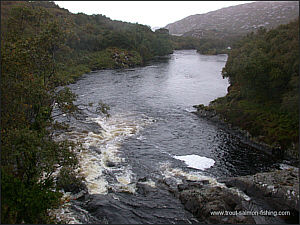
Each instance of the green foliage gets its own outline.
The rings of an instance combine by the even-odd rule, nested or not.
[[[83,182],[84,178],[80,176],[78,176],[72,167],[62,167],[57,177],[56,186],[57,189],[59,190],[63,189],[66,192],[71,192],[76,193],[80,191],[80,190],[84,188],[84,186]]]
[[[229,92],[226,97],[218,99],[211,103],[211,107],[222,113],[228,121],[248,131],[259,140],[267,143],[274,147],[278,146],[284,149],[293,148],[295,154],[299,141],[299,53],[299,19],[286,25],[282,25],[273,30],[267,31],[263,29],[259,30],[256,34],[251,33],[235,44],[229,55],[228,60],[222,72],[223,76],[229,78],[230,85]]]
[[[2,212],[2,222],[7,223],[47,223],[48,219],[46,210],[58,206],[58,199],[61,197],[60,193],[53,191],[54,185],[52,174],[60,167],[65,166],[76,168],[77,164],[77,159],[73,149],[75,145],[67,142],[53,142],[45,130],[33,130],[28,128],[19,130],[10,130],[3,133],[1,141],[2,147],[1,181],[2,185],[1,193],[3,197],[1,206]]]
[[[2,194],[1,211],[1,219],[2,223],[7,224],[13,223],[17,224],[26,223],[32,224],[43,223],[48,223],[52,222],[48,217],[47,210],[58,206],[59,199],[62,195],[60,193],[49,190],[49,187],[45,186],[44,184],[38,183],[29,186],[23,183],[20,179],[9,174],[5,170],[1,170],[1,192],[6,194]]]
[[[1,206],[1,218],[3,223],[46,223],[51,222],[47,215],[47,210],[58,205],[60,194],[54,191],[53,173],[59,168],[65,166],[77,168],[77,161],[75,150],[75,145],[66,141],[54,142],[51,137],[53,130],[51,112],[56,102],[63,112],[72,112],[76,109],[72,102],[75,98],[70,91],[66,89],[60,92],[55,91],[58,78],[56,59],[58,51],[65,41],[66,33],[59,24],[58,20],[41,7],[33,9],[24,3],[19,3],[24,7],[15,7],[11,9],[12,14],[6,20],[6,29],[1,34],[1,69],[2,73],[1,88],[1,160],[1,180],[2,186],[1,193],[4,197]]]
[[[202,54],[212,55],[221,54],[227,54],[231,51],[227,48],[229,47],[231,48],[234,44],[236,41],[240,39],[240,36],[227,36],[223,38],[217,38],[213,37],[209,38],[210,37],[205,38],[201,38],[197,47],[197,51]]]
[[[131,51],[124,49],[112,48],[108,48],[102,51],[94,52],[90,57],[89,66],[92,70],[114,68],[127,68],[143,64],[141,56],[135,51]]]
[[[73,114],[73,115],[78,112],[78,107],[73,104],[73,101],[75,101],[77,96],[73,93],[72,93],[68,87],[65,87],[65,88],[57,92],[55,96],[54,95],[55,104],[57,104],[57,105],[62,112],[63,113]]]
[[[186,49],[197,49],[197,48],[199,44],[199,40],[191,37],[172,36],[171,36],[171,40],[172,42],[173,48],[177,50]]]
[[[75,81],[79,76],[92,70],[108,68],[128,68],[141,64],[157,55],[164,55],[173,51],[167,33],[154,33],[148,26],[113,21],[101,15],[72,14],[65,10],[61,9],[52,2],[1,2],[1,45],[1,70],[2,74],[1,87],[1,129],[2,133],[1,140],[2,152],[1,177],[2,187],[1,194],[4,196],[1,207],[2,212],[1,217],[3,223],[50,223],[47,210],[58,206],[60,195],[56,190],[62,188],[66,190],[74,188],[74,180],[78,187],[82,184],[73,171],[77,168],[78,164],[75,150],[80,146],[66,141],[54,142],[52,138],[53,129],[64,129],[62,124],[53,123],[52,107],[58,107],[60,112],[75,116],[79,109],[72,102],[77,98],[67,87],[58,91],[56,87]],[[108,117],[109,106],[100,102],[96,110]],[[53,174],[60,168],[59,179],[55,183]]]

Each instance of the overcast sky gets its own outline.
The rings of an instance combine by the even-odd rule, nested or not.
[[[63,8],[67,9],[73,13],[77,13],[81,12],[89,15],[96,14],[102,14],[114,20],[119,20],[127,22],[137,23],[147,25],[151,27],[163,27],[170,23],[177,21],[191,15],[205,13],[229,6],[248,3],[252,1],[55,1],[56,4]]]

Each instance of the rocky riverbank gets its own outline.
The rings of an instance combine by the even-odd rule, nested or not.
[[[238,177],[224,177],[216,179],[207,177],[199,181],[183,180],[182,184],[176,184],[167,179],[159,181],[158,185],[164,188],[157,189],[147,185],[137,184],[138,192],[134,195],[127,193],[119,193],[117,198],[113,191],[105,195],[90,195],[82,183],[79,188],[73,188],[69,201],[72,202],[71,207],[77,222],[89,223],[93,222],[102,223],[110,223],[113,221],[118,221],[118,223],[129,223],[139,221],[142,223],[149,222],[147,212],[155,212],[161,216],[162,221],[166,220],[163,214],[160,215],[160,210],[155,208],[155,204],[151,203],[151,198],[159,193],[163,196],[169,193],[173,194],[175,198],[170,202],[168,207],[171,208],[175,205],[181,203],[186,210],[193,214],[195,219],[193,222],[220,224],[266,224],[299,223],[299,171],[297,167],[287,167],[279,170]],[[173,215],[177,221],[180,217]],[[136,201],[141,198],[147,201]],[[142,205],[137,202],[144,202]]]
[[[208,223],[235,224],[239,223],[248,224],[266,224],[289,223],[299,223],[299,177],[298,168],[288,168],[290,169],[278,170],[272,172],[260,173],[249,176],[222,178],[218,179],[218,182],[214,183],[208,181],[194,182],[187,181],[187,182],[178,186],[177,190],[172,189],[175,194],[181,201],[187,210],[193,213],[196,218],[201,222]],[[289,215],[278,215],[281,213]]]

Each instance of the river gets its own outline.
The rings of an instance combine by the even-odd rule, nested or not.
[[[62,116],[58,120],[68,122],[72,131],[65,134],[68,139],[82,142],[84,149],[79,155],[82,173],[86,176],[86,181],[89,192],[94,197],[92,201],[95,206],[86,209],[86,213],[110,223],[193,223],[197,221],[168,190],[168,186],[180,184],[183,179],[193,180],[210,179],[212,183],[216,177],[246,175],[269,170],[273,163],[266,155],[242,143],[239,139],[215,124],[199,117],[191,112],[196,110],[191,106],[198,104],[208,105],[210,101],[227,94],[228,81],[221,76],[221,71],[227,61],[227,55],[208,56],[199,54],[192,50],[179,50],[170,55],[150,62],[147,66],[131,69],[109,70],[101,70],[84,75],[76,83],[69,85],[72,91],[78,95],[76,103],[82,112],[76,119]],[[96,108],[99,101],[110,106],[109,117],[97,112]],[[88,219],[76,221],[87,223],[92,222]]]

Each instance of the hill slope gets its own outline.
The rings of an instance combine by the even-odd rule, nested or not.
[[[256,2],[233,6],[202,14],[192,15],[176,22],[167,25],[165,28],[169,29],[170,34],[177,35],[190,36],[200,38],[207,38],[209,37],[222,38],[234,35],[242,35],[249,32],[254,31],[260,27],[263,26],[268,29],[276,27],[281,24],[285,24],[296,18],[299,14],[299,1],[288,1],[286,2]]]

